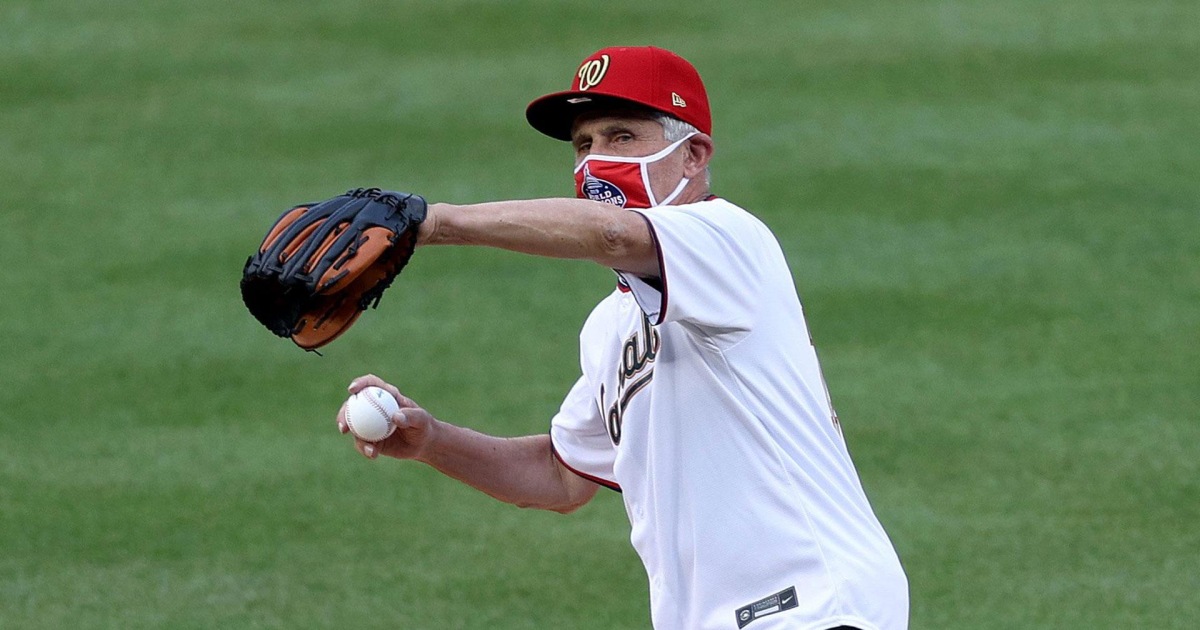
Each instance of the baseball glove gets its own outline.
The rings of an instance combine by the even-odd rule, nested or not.
[[[242,273],[241,290],[244,303],[253,316],[278,337],[290,337],[298,347],[312,351],[331,342],[349,328],[367,307],[377,307],[381,296],[410,259],[415,248],[419,224],[425,219],[427,204],[421,196],[372,188],[359,188],[322,202],[297,206],[283,213],[267,234],[257,252],[248,258]]]

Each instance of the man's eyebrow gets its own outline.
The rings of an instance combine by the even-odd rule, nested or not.
[[[603,127],[599,132],[602,135],[612,135],[617,133],[626,132],[633,133],[633,128],[629,123],[623,122],[613,122]]]
[[[594,131],[591,135],[610,136],[619,133],[625,132],[630,133],[634,133],[633,126],[626,122],[612,122]],[[572,142],[577,143],[586,139],[582,133],[576,132],[572,137]]]

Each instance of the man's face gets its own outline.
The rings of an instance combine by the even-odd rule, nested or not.
[[[580,116],[573,125],[572,136],[576,167],[588,155],[602,155],[626,157],[645,157],[653,154],[672,144],[665,139],[663,125],[652,119],[629,115],[600,113]],[[656,197],[660,199],[674,189],[684,176],[684,166],[686,152],[682,147],[649,166],[650,182]]]
[[[572,131],[572,140],[577,164],[585,157],[592,154],[628,157],[640,157],[650,155],[660,150],[669,144],[663,137],[663,128],[659,123],[651,119],[614,115],[594,115],[580,118],[575,124]]]

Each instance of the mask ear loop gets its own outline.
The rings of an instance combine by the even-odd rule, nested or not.
[[[697,132],[692,132],[657,153],[640,159],[640,172],[651,206],[655,207],[668,204],[680,194],[689,182],[689,178],[684,177],[673,191],[661,202],[656,202],[649,176],[649,164],[659,161],[674,151],[691,137],[695,136]]]
[[[655,203],[653,197],[653,192],[648,186],[647,188],[652,206],[650,207],[655,207],[669,204],[672,201],[679,196],[690,181],[690,179],[684,176],[681,180],[678,186],[660,203]]]

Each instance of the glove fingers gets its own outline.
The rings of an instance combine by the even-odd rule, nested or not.
[[[349,295],[339,295],[319,299],[315,307],[302,315],[292,333],[291,338],[296,345],[305,350],[314,350],[331,342],[349,329],[362,313]]]
[[[300,271],[306,275],[312,275],[323,262],[329,251],[340,241],[342,236],[345,232],[348,225],[347,223],[341,223],[336,225],[325,234],[322,241],[311,255],[306,256],[306,261]],[[318,279],[317,286],[319,292],[324,279]],[[336,251],[341,251],[345,254],[346,248],[340,246]]]
[[[391,246],[392,231],[382,227],[373,227],[365,229],[356,247],[345,248],[337,258],[333,260],[317,283],[317,291],[326,295],[342,291],[374,266],[363,264],[354,264],[356,259],[375,261]]]
[[[308,235],[312,233],[312,226],[319,224],[338,207],[333,200],[314,204],[304,204],[297,206],[281,215],[264,241],[260,252],[260,256],[265,265],[273,267],[294,256],[303,244]]]
[[[295,223],[309,208],[305,206],[298,206],[286,212],[278,220],[264,239],[259,251],[265,253],[276,244],[277,240],[289,226]]]
[[[393,250],[387,260],[375,260],[376,253],[367,260],[374,260],[373,264],[355,269],[353,280],[348,276],[326,295],[316,297],[314,302],[300,317],[291,335],[294,342],[305,350],[316,349],[331,342],[351,327],[368,306],[367,302],[377,299],[387,287],[391,280],[407,262],[411,255]],[[390,245],[388,237],[371,238],[382,251]]]
[[[284,264],[291,260],[297,253],[300,250],[310,243],[309,238],[321,227],[322,223],[315,223],[305,227],[301,232],[284,245],[278,257],[278,263]],[[303,261],[306,257],[303,257],[299,260]]]
[[[321,257],[315,253],[325,245],[330,234],[337,230],[344,229],[344,225],[354,220],[356,215],[368,200],[340,196],[333,201],[322,204],[316,209],[323,211],[324,216],[312,218],[313,225],[311,229],[307,229],[294,239],[299,245],[292,255],[292,260],[283,270],[283,276],[312,273],[306,270],[316,269],[316,274],[320,275]]]
[[[367,266],[386,249],[386,243],[366,254],[358,252],[372,233],[392,235],[403,232],[412,224],[409,217],[398,211],[395,206],[372,198],[355,198],[327,220],[327,224],[337,222],[336,226],[320,231],[308,238],[312,241],[322,240],[319,245],[305,250],[302,254],[305,262],[300,272],[312,279],[318,292],[328,292],[325,287],[338,279],[341,266],[349,260],[356,261],[349,266],[353,268]]]

